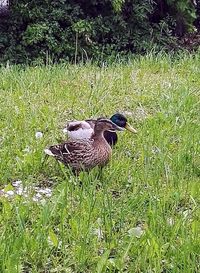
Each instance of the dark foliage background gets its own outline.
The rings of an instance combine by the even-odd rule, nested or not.
[[[22,63],[32,61],[42,62],[50,57],[53,61],[64,60],[72,60],[76,62],[92,58],[96,60],[101,60],[105,57],[116,53],[125,54],[128,52],[133,52],[142,53],[154,49],[171,49],[177,46],[175,37],[180,37],[193,30],[197,9],[196,2],[185,0],[158,0],[154,1],[150,0],[55,0],[11,0],[8,13],[0,16],[0,58],[3,62],[9,60],[16,63]]]

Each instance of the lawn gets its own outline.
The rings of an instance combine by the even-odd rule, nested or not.
[[[167,55],[155,56],[149,55],[145,57],[138,57],[126,63],[120,62],[100,67],[93,65],[56,65],[29,67],[6,66],[0,68],[0,190],[0,273],[54,273],[99,272],[165,273],[170,272],[193,273],[200,272],[200,216],[199,211],[200,191],[200,55],[182,55],[173,59]],[[112,160],[103,172],[103,176],[99,179],[98,170],[92,170],[89,174],[81,173],[82,186],[77,178],[72,176],[67,168],[56,162],[53,158],[45,159],[43,151],[45,147],[55,144],[67,137],[61,131],[68,120],[105,116],[109,117],[116,112],[124,113],[132,126],[138,130],[138,134],[134,135],[127,131],[119,132],[119,142],[113,150]]]

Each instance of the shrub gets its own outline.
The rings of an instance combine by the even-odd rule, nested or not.
[[[111,54],[120,52],[122,54],[129,52],[135,52],[139,53],[144,52],[153,48],[168,48],[173,39],[173,32],[180,35],[187,31],[193,26],[194,14],[194,8],[190,1],[184,0],[150,1],[152,0],[90,0],[86,1],[80,0],[42,0],[12,0],[10,3],[10,14],[0,22],[0,58],[5,61],[9,59],[12,62],[22,63],[35,60],[42,61],[46,59],[49,54],[54,61],[63,60],[73,60],[78,61],[90,58],[101,59]],[[166,2],[164,7],[160,4]]]

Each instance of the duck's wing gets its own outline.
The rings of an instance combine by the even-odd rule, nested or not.
[[[76,159],[76,161],[79,157],[81,158],[86,150],[91,147],[87,141],[69,141],[71,142],[66,142],[62,144],[57,145],[53,145],[51,146],[47,149],[45,149],[45,153],[51,156],[53,156],[58,160],[66,164],[70,163],[71,162]]]
[[[82,128],[82,123],[85,121],[71,121],[67,123],[65,127],[65,128],[68,132],[75,131],[80,130],[78,129]]]
[[[85,121],[90,125],[93,130],[95,126],[97,120],[95,119],[86,119]]]
[[[77,121],[69,122],[64,129],[63,132],[67,134],[70,139],[73,140],[89,139],[93,133],[94,129],[94,122],[91,120],[87,121],[89,122],[85,121]]]

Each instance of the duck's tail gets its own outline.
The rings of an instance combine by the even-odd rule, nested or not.
[[[44,149],[45,154],[51,156],[55,156],[54,152],[53,154],[51,150],[46,148],[47,149]]]
[[[50,156],[56,157],[59,160],[63,161],[63,145],[53,145],[48,148],[44,149],[45,154],[49,155]]]
[[[50,146],[49,148],[44,149],[45,154],[49,156],[53,156],[55,158],[59,161],[65,164],[64,155],[63,157],[62,149],[62,145],[52,145],[54,146]]]

